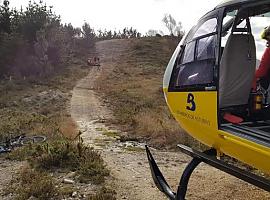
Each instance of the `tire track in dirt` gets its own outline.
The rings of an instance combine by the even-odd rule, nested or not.
[[[112,184],[117,193],[117,199],[143,200],[159,200],[166,199],[156,188],[152,180],[146,156],[142,148],[143,144],[127,142],[128,143],[121,143],[113,137],[105,136],[103,132],[114,131],[103,123],[105,119],[110,119],[112,115],[111,111],[104,105],[102,99],[95,93],[95,80],[102,75],[104,71],[109,72],[116,66],[117,60],[125,58],[125,53],[129,51],[129,40],[110,40],[97,43],[97,51],[99,54],[101,62],[101,71],[93,67],[85,78],[79,81],[73,91],[71,102],[71,116],[77,123],[82,133],[82,137],[85,143],[100,151],[113,177]],[[205,164],[201,164],[193,174],[190,181],[187,196],[188,199],[206,199],[216,199],[255,200],[253,199],[263,200],[270,199],[270,194],[259,189],[209,166]],[[180,178],[179,176],[190,159],[189,157],[179,152],[169,152],[153,150],[154,156],[168,181],[175,190]],[[127,145],[135,146],[139,151],[128,151]]]

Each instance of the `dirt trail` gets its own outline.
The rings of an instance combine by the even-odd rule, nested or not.
[[[71,101],[71,114],[73,118],[78,124],[80,129],[83,133],[82,135],[84,142],[93,147],[101,152],[104,159],[114,178],[112,183],[117,193],[117,199],[143,200],[157,200],[166,199],[155,187],[151,177],[150,172],[145,153],[143,149],[144,144],[129,142],[122,143],[105,133],[109,131],[116,131],[105,125],[104,121],[111,118],[112,114],[95,92],[94,90],[96,78],[102,75],[103,72],[112,70],[117,63],[116,60],[125,58],[125,52],[129,51],[129,42],[125,40],[111,40],[97,43],[97,50],[101,59],[101,69],[99,70],[94,66],[88,75],[84,79],[80,80],[74,89]],[[191,179],[187,196],[188,199],[203,199],[207,200],[212,199],[227,199],[244,200],[253,199],[263,200],[270,199],[270,194],[215,169],[203,163],[194,173]],[[153,149],[153,154],[170,185],[174,186],[174,190],[178,183],[180,174],[190,159],[189,157],[178,152],[166,152]],[[130,151],[130,147],[136,148],[136,151]]]
[[[14,176],[17,176],[17,173],[19,170],[25,164],[24,162],[14,161],[10,161],[3,158],[0,158],[0,199],[4,200],[8,200],[13,199],[12,194],[8,195],[5,194],[5,190],[9,185]]]

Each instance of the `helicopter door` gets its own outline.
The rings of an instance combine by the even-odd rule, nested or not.
[[[220,64],[219,77],[219,105],[220,109],[233,106],[244,106],[248,104],[248,101],[256,66],[256,50],[254,37],[251,33],[249,18],[247,18],[242,22],[245,24],[245,28],[238,28],[235,22],[230,35],[229,36],[224,49]]]
[[[181,125],[181,126],[191,134],[196,134],[203,127],[205,131],[209,128],[217,129],[218,124],[217,121],[217,94],[215,76],[215,72],[217,60],[218,32],[218,12],[215,12],[200,21],[197,26],[193,27],[186,37],[184,42],[174,64],[174,68],[171,77],[168,92],[166,92],[167,102],[172,112],[176,119]],[[196,135],[196,138],[200,139],[200,136]]]

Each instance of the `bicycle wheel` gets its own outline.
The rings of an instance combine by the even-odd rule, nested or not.
[[[45,142],[47,138],[45,137],[47,136],[38,135],[36,136],[32,136],[34,141],[34,143],[38,143]]]
[[[32,143],[40,143],[46,141],[47,137],[46,139],[46,136],[25,136],[27,137],[23,137],[21,140],[21,144],[24,145]]]

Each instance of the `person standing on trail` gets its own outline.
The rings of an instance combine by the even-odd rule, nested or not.
[[[97,62],[96,63],[98,70],[100,70],[100,60],[98,56],[97,58]]]

